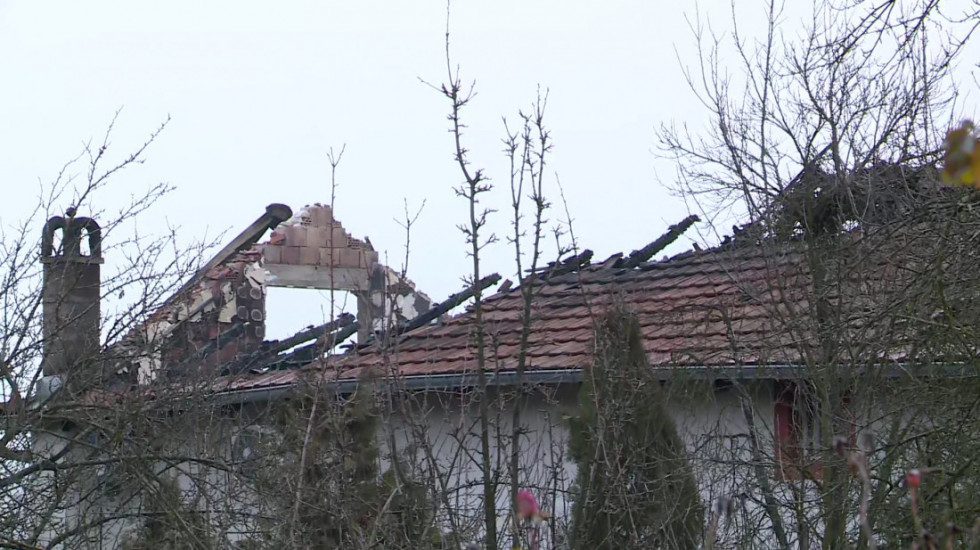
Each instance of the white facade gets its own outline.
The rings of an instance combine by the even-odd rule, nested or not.
[[[701,383],[667,385],[668,408],[688,448],[706,509],[721,498],[739,500],[740,509],[724,524],[741,532],[752,523],[766,523],[757,504],[760,500],[756,470],[750,467],[749,427],[742,405],[744,400],[750,404],[767,475],[772,477],[773,425],[771,383],[723,384]],[[482,530],[483,471],[478,406],[472,393],[434,392],[403,401],[383,421],[378,435],[383,472],[396,455],[414,476],[436,492],[443,525],[454,526],[470,540],[479,540]],[[568,455],[568,420],[577,410],[577,385],[537,388],[520,409],[519,486],[533,491],[543,507],[555,515],[546,529],[542,550],[558,544],[571,515],[575,466]],[[161,462],[153,469],[176,479],[187,501],[214,516],[230,541],[249,531],[249,518],[260,501],[240,478],[199,463]],[[186,425],[173,431],[174,437],[187,439],[168,443],[173,456],[190,456],[207,447],[209,457],[224,455],[233,460],[250,451],[255,432],[269,434],[262,417],[264,404],[259,401],[238,409],[236,414],[189,418]],[[87,532],[90,547],[117,548],[147,503],[144,497],[122,502],[124,490],[108,495],[101,489],[72,500],[56,512],[56,521],[49,526],[49,542],[110,509],[122,519],[102,522]],[[490,393],[490,464],[498,485],[499,534],[510,537],[510,445],[515,401]],[[58,437],[52,435],[36,437],[36,449],[60,444]],[[79,537],[68,537],[60,548],[82,548]],[[78,487],[90,489],[105,479],[88,479]],[[92,469],[96,476],[112,475],[108,469]],[[780,483],[769,479],[778,492]],[[51,482],[48,476],[38,483]]]

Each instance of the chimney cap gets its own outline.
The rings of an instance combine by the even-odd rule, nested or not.
[[[99,225],[94,219],[86,217],[74,217],[77,211],[75,207],[71,207],[66,210],[67,217],[55,216],[49,219],[44,226],[41,244],[41,256],[42,262],[59,261],[72,261],[86,263],[104,263],[101,254],[101,229]],[[88,236],[89,254],[84,256],[81,252],[81,241],[83,232]],[[60,250],[56,250],[54,244],[54,234],[59,228],[62,232],[62,237]]]

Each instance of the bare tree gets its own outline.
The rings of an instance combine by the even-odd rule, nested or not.
[[[712,124],[706,134],[692,135],[682,126],[663,126],[660,136],[664,154],[678,163],[682,192],[719,224],[745,220],[715,253],[730,260],[754,258],[768,267],[762,284],[735,280],[748,298],[768,311],[770,336],[761,342],[732,341],[733,350],[759,356],[788,355],[799,367],[799,379],[776,381],[767,389],[776,405],[794,413],[783,434],[777,420],[759,422],[775,413],[744,407],[749,436],[730,472],[742,480],[734,489],[748,496],[746,519],[731,541],[763,540],[771,535],[783,544],[826,548],[888,546],[947,538],[950,545],[955,534],[943,531],[938,515],[969,525],[975,520],[960,516],[966,494],[952,488],[971,486],[975,473],[970,459],[977,431],[962,420],[974,401],[951,369],[973,369],[973,334],[961,331],[977,312],[961,298],[978,283],[968,266],[976,257],[969,244],[976,219],[970,214],[975,197],[941,188],[937,166],[944,131],[957,116],[955,63],[978,24],[976,5],[964,6],[959,14],[935,2],[886,2],[863,4],[813,2],[813,24],[799,40],[782,35],[782,5],[768,2],[766,32],[758,41],[741,33],[736,16],[731,37],[710,36],[700,19],[693,22],[701,64],[688,72],[688,83],[708,110]],[[910,509],[901,480],[905,470],[929,463],[944,473],[927,500],[920,489]],[[934,506],[942,509],[928,520],[925,511]],[[736,384],[743,396],[756,390]],[[940,504],[936,497],[943,491],[948,500]],[[953,422],[956,430],[938,428]]]
[[[140,460],[155,452],[150,448],[113,453],[110,445],[96,447],[95,442],[135,440],[140,427],[120,422],[122,407],[100,400],[82,402],[81,397],[96,388],[124,384],[136,366],[114,360],[121,341],[168,298],[186,274],[195,271],[204,244],[182,249],[174,232],[148,237],[137,232],[133,221],[145,216],[171,187],[163,183],[144,186],[111,212],[98,204],[119,185],[115,181],[143,162],[147,151],[167,123],[162,124],[144,143],[119,156],[111,142],[115,118],[100,141],[86,143],[82,154],[62,167],[52,183],[39,185],[38,199],[21,222],[0,228],[0,296],[4,320],[0,329],[0,362],[4,398],[0,482],[0,543],[10,548],[32,548],[87,538],[100,523],[67,516],[67,511],[89,498],[105,478],[92,473],[121,467],[127,456],[140,455]],[[103,256],[112,258],[106,269],[99,269]]]

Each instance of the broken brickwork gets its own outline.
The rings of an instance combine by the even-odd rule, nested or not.
[[[284,265],[365,270],[364,281],[368,270],[378,263],[378,255],[367,240],[363,241],[354,238],[334,219],[330,207],[322,205],[312,205],[304,208],[273,231],[268,241],[260,246],[265,265]],[[324,280],[329,279],[329,273],[323,273]]]
[[[317,204],[306,207],[274,230],[268,242],[262,245],[263,265],[270,273],[269,286],[329,289],[351,291],[358,300],[358,338],[362,343],[390,327],[397,326],[428,310],[432,301],[400,273],[378,262],[379,256],[367,238],[360,240],[351,236],[333,216],[330,207]]]
[[[368,239],[356,239],[346,231],[328,206],[317,204],[303,208],[294,214],[284,205],[270,205],[266,214],[241,234],[200,272],[148,319],[117,351],[123,352],[118,374],[131,383],[147,383],[165,373],[168,380],[220,373],[221,366],[243,362],[277,343],[265,341],[265,301],[268,287],[289,287],[349,291],[357,297],[358,338],[363,342],[379,333],[384,327],[404,323],[429,309],[431,301],[400,274],[378,262],[379,256]],[[268,223],[273,229],[267,240],[258,243]]]

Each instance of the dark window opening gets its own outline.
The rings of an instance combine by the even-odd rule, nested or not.
[[[774,423],[773,428],[775,448],[774,450],[775,476],[777,480],[801,480],[804,476],[804,471],[808,471],[810,476],[817,479],[821,477],[821,465],[819,459],[819,453],[821,442],[820,418],[816,401],[806,389],[805,385],[794,382],[777,382],[774,389]]]

